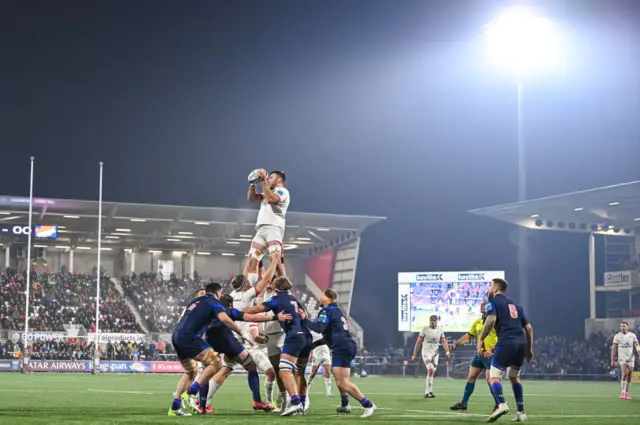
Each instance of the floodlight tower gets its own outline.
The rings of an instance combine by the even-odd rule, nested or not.
[[[560,33],[555,23],[549,19],[539,15],[529,8],[521,7],[514,7],[506,10],[487,25],[484,34],[484,44],[488,62],[507,70],[515,79],[517,90],[517,136],[518,158],[518,202],[525,201],[527,197],[526,170],[526,148],[523,117],[523,94],[525,81],[533,75],[558,66],[564,58]],[[528,249],[526,229],[519,227],[518,232],[518,265],[521,303],[526,312],[529,306],[529,295],[527,265]]]

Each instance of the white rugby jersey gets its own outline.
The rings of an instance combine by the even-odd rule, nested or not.
[[[439,326],[434,329],[429,326],[426,326],[421,330],[419,335],[424,338],[422,348],[422,352],[425,353],[435,354],[438,350],[442,337],[445,336],[444,331]]]
[[[314,343],[318,341],[323,338],[323,335],[320,333],[315,332],[310,330],[310,331],[312,338],[312,342]]]
[[[263,333],[267,335],[275,335],[283,333],[282,327],[278,321],[270,321],[266,322],[263,322]],[[275,291],[273,292],[265,292],[263,299],[264,302],[268,301],[276,295]],[[268,312],[267,315],[273,315],[273,312]]]
[[[285,218],[290,202],[290,195],[288,190],[283,187],[276,187],[273,191],[281,200],[276,204],[270,204],[263,196],[256,224],[256,228],[263,225],[271,225],[283,228],[285,228]]]
[[[637,336],[633,332],[628,332],[624,334],[620,332],[614,336],[613,343],[617,345],[618,357],[618,361],[630,361],[634,359],[633,351],[635,346],[638,342]]]
[[[258,294],[255,286],[250,288],[246,291],[241,291],[235,290],[230,293],[230,295],[233,299],[233,306],[236,310],[243,311],[247,308],[253,306],[256,298]],[[240,321],[236,322],[240,329],[244,331],[249,332],[251,327],[257,327],[258,323]],[[238,335],[235,336],[240,340],[243,341],[242,337]]]

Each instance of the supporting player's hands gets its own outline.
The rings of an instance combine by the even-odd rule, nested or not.
[[[250,343],[254,342],[253,341],[253,339],[251,335],[248,331],[243,331],[241,335],[242,338],[246,341]]]
[[[285,312],[280,312],[277,317],[279,322],[287,322],[292,320],[292,315],[288,314],[283,313]]]
[[[258,335],[254,337],[254,341],[259,344],[265,344],[267,343],[269,339],[267,335],[259,334]]]

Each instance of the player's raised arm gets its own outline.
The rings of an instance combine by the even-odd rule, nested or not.
[[[263,197],[263,194],[257,192],[256,189],[256,184],[252,182],[249,186],[247,194],[247,200],[250,202],[258,204],[262,201]]]
[[[274,311],[277,307],[277,302],[272,299],[258,305],[246,308],[244,311],[244,313],[254,314],[263,313],[270,311]]]
[[[280,194],[273,191],[268,183],[268,175],[265,170],[260,170],[259,174],[262,179],[263,192],[262,197],[270,204],[277,204],[281,202],[281,195],[285,195],[285,191],[280,188],[276,190],[282,194]]]
[[[274,251],[270,256],[270,263],[269,267],[266,271],[262,276],[261,280],[254,286],[256,295],[262,293],[267,286],[272,280],[277,268],[281,258],[281,251]]]
[[[243,337],[246,341],[251,341],[250,335],[242,330],[232,319],[225,311],[217,312],[217,318],[226,326],[230,329]]]

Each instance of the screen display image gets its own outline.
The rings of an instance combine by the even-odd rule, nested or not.
[[[447,272],[399,273],[399,330],[404,331],[419,332],[423,327],[428,326],[430,316],[435,315],[439,317],[439,325],[447,332],[467,332],[475,319],[480,317],[480,304],[486,296],[492,278],[504,278],[504,272],[498,271],[488,272]]]
[[[56,239],[58,236],[58,227],[54,225],[35,225],[34,228],[34,233],[36,238],[41,238]]]

